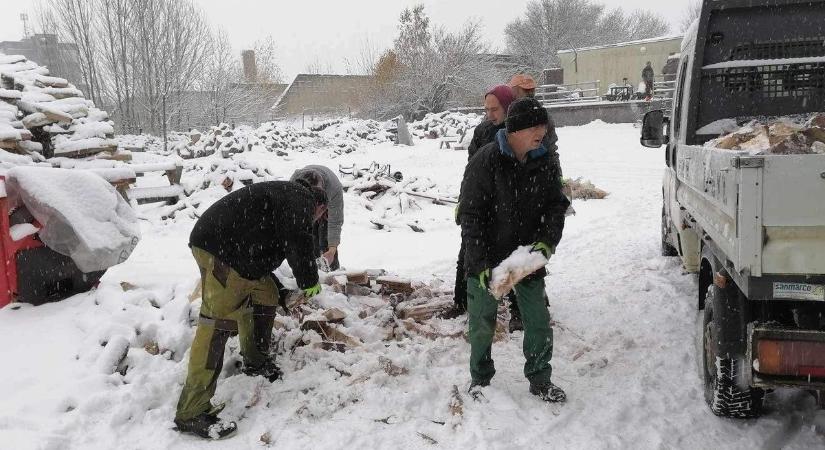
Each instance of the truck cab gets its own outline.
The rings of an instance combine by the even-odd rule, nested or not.
[[[797,121],[825,113],[825,0],[704,0],[700,17],[689,29],[682,44],[672,111],[650,111],[643,120],[641,144],[650,148],[666,145],[662,216],[662,255],[681,257],[685,269],[698,275],[698,309],[703,310],[702,357],[706,401],[717,416],[752,417],[761,412],[765,390],[780,386],[796,387],[822,393],[825,388],[825,154],[801,151],[791,154],[777,154],[744,146],[720,147],[716,140],[732,126],[782,120]],[[766,126],[764,133],[767,145],[774,143]],[[810,134],[817,140],[818,126]]]

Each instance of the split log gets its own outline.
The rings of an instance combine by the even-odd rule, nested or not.
[[[530,246],[521,246],[503,261],[493,270],[489,286],[489,290],[493,297],[500,300],[505,295],[512,290],[515,285],[528,276],[541,269],[547,264],[548,260],[541,252],[532,252]]]
[[[410,279],[404,279],[392,277],[378,277],[375,282],[383,286],[383,292],[390,294],[395,293],[406,294],[410,294],[414,292]]]
[[[362,271],[360,272],[348,272],[346,275],[348,284],[349,283],[365,286],[370,286],[370,280],[368,275],[366,271]]]
[[[396,315],[401,319],[413,319],[418,321],[422,321],[430,319],[435,316],[443,313],[447,311],[452,307],[454,302],[453,299],[447,298],[435,300],[428,303],[412,306],[407,306],[402,303],[396,309]]]
[[[343,322],[347,315],[342,311],[336,308],[331,308],[323,313],[324,317],[326,318],[329,323],[338,323]]]

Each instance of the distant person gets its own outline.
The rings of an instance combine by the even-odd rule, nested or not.
[[[482,388],[489,385],[496,371],[491,354],[499,302],[488,291],[492,270],[520,246],[528,246],[548,258],[552,256],[562,236],[566,211],[570,203],[562,192],[562,185],[548,152],[542,143],[547,130],[548,116],[546,109],[535,99],[525,98],[513,102],[508,111],[505,128],[496,134],[496,139],[479,150],[466,167],[461,189],[461,201],[458,212],[466,254],[465,269],[468,298],[471,384],[469,392],[475,400],[483,396]],[[548,402],[565,402],[565,392],[551,382],[553,337],[545,296],[546,269],[542,268],[516,284],[514,289],[520,309],[524,314],[524,374],[530,382],[529,392]]]
[[[653,95],[654,87],[654,81],[655,73],[652,67],[652,64],[649,60],[642,72],[642,79],[645,86],[645,100],[651,100]]]
[[[508,84],[512,89],[515,99],[519,99],[527,97],[535,97],[537,85],[533,77],[528,74],[516,74],[511,79]]]
[[[327,213],[315,223],[313,230],[316,244],[318,248],[317,255],[324,258],[329,269],[337,271],[340,267],[338,248],[341,242],[342,229],[344,222],[344,212],[343,189],[338,176],[328,167],[320,165],[309,165],[294,172],[290,181],[304,180],[310,185],[324,190],[328,200]]]
[[[664,81],[675,81],[677,76],[678,69],[679,63],[679,56],[675,55],[670,56],[662,70],[662,73]]]
[[[281,378],[281,372],[269,350],[275,312],[279,294],[272,273],[286,258],[300,287],[308,299],[321,291],[314,254],[312,226],[326,211],[326,196],[324,191],[303,182],[272,181],[253,184],[227,195],[208,208],[196,223],[190,236],[189,244],[201,275],[202,301],[197,327],[190,351],[187,375],[178,403],[174,421],[178,431],[192,433],[205,438],[219,439],[236,431],[236,423],[224,421],[217,417],[224,406],[211,404],[223,364],[224,348],[229,337],[238,333],[244,373],[250,376],[262,376],[271,382]]]

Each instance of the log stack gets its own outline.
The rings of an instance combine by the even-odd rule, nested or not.
[[[79,158],[107,153],[110,157],[116,154],[118,145],[114,138],[114,127],[106,112],[97,108],[91,100],[85,99],[83,93],[65,79],[51,76],[48,69],[19,55],[7,55],[0,53],[0,149],[15,153],[30,155],[36,160],[52,157],[62,157]]]

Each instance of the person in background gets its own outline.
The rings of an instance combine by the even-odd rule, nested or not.
[[[341,242],[341,237],[344,220],[344,213],[343,190],[341,183],[337,176],[331,169],[321,165],[310,165],[294,171],[290,181],[304,180],[310,185],[324,190],[328,200],[327,213],[316,222],[313,230],[318,251],[317,255],[324,258],[329,269],[337,271],[340,267],[338,248]]]
[[[511,79],[508,84],[512,89],[515,99],[519,99],[527,97],[535,97],[537,85],[534,79],[528,74],[516,74]]]
[[[205,438],[219,439],[232,434],[237,428],[235,422],[223,421],[217,417],[224,405],[212,405],[211,400],[214,395],[223,364],[224,348],[229,337],[238,333],[244,373],[250,376],[262,376],[271,382],[277,380],[282,374],[269,350],[275,312],[279,296],[272,272],[286,259],[307,299],[321,292],[316,264],[312,230],[313,224],[325,214],[327,201],[323,190],[300,180],[298,182],[275,181],[252,184],[227,195],[208,208],[196,223],[190,236],[189,244],[201,274],[202,303],[197,327],[190,351],[187,375],[178,403],[174,421],[178,431],[192,433]]]
[[[469,391],[474,400],[483,397],[482,388],[489,385],[495,373],[491,350],[495,331],[498,302],[488,290],[492,270],[520,246],[528,245],[548,258],[552,256],[562,236],[566,211],[570,202],[562,192],[561,182],[554,170],[549,153],[542,143],[547,130],[548,116],[546,109],[536,99],[524,98],[512,103],[507,114],[506,128],[496,133],[496,140],[481,148],[466,167],[461,189],[462,195],[458,213],[465,245],[465,263],[468,298],[471,385]],[[546,269],[542,268],[518,283],[514,288],[520,308],[524,313],[525,331],[523,349],[525,358],[524,373],[530,384],[529,392],[548,402],[565,402],[565,392],[551,382],[553,337],[549,314],[545,301],[545,284]]]
[[[645,100],[651,100],[653,95],[654,87],[654,81],[655,73],[652,67],[652,62],[648,61],[642,72],[642,79],[644,83],[645,87]]]

